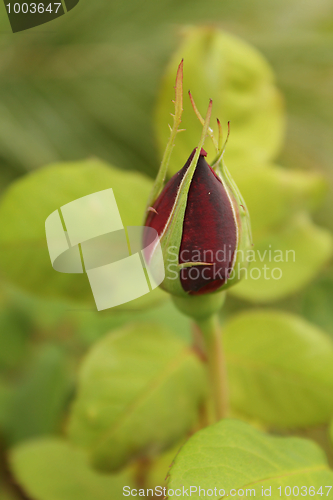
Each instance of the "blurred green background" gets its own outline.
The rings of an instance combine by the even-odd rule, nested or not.
[[[48,259],[43,225],[48,214],[63,204],[85,194],[114,186],[127,224],[140,224],[152,180],[156,174],[166,136],[176,65],[184,55],[185,86],[190,85],[201,112],[211,96],[224,124],[231,119],[230,151],[225,159],[249,206],[257,248],[296,248],[296,264],[285,268],[282,283],[246,282],[230,293],[221,319],[237,331],[237,315],[245,309],[260,315],[262,309],[289,312],[327,336],[333,337],[333,268],[331,264],[333,220],[333,3],[329,0],[279,0],[206,0],[139,0],[79,2],[77,7],[61,18],[28,31],[12,34],[4,5],[0,5],[0,335],[0,498],[9,500],[24,498],[58,499],[55,484],[35,492],[19,468],[32,459],[28,456],[14,463],[15,480],[8,461],[8,450],[35,437],[64,435],[71,403],[77,390],[79,367],[86,352],[106,333],[133,321],[146,333],[145,321],[156,321],[186,343],[190,342],[191,326],[173,307],[165,294],[159,291],[123,308],[96,314],[85,277],[56,275]],[[245,400],[235,400],[235,411],[270,427],[296,428],[317,438],[331,454],[325,432],[332,410],[326,400],[308,404],[320,408],[320,416],[314,413],[299,419],[273,400],[274,412],[263,408],[244,411]],[[198,138],[195,128],[176,145],[171,171],[181,169],[184,150],[190,153]],[[275,331],[265,315],[258,320],[266,321],[266,331]],[[327,386],[332,393],[333,375],[327,372]],[[251,317],[238,328],[245,332],[252,323]],[[81,490],[64,498],[86,498]],[[62,453],[51,440],[52,457]],[[264,116],[258,126],[254,121],[260,108]],[[150,481],[160,481],[157,465]],[[296,395],[282,387],[290,401]],[[284,327],[277,329],[276,345]],[[69,463],[75,461],[66,448]],[[282,411],[281,421],[272,416]],[[307,371],[300,363],[299,374]],[[187,103],[184,111],[192,113]]]

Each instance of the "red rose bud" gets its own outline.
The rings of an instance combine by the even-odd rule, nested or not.
[[[241,234],[244,224],[242,219],[246,213],[245,205],[237,189],[232,184],[224,166],[218,175],[208,164],[205,158],[207,154],[202,148],[192,176],[192,180],[184,191],[184,182],[196,150],[193,151],[183,168],[169,180],[149,211],[145,225],[154,228],[159,235],[164,257],[166,277],[161,286],[167,291],[177,296],[206,294],[228,286],[236,279],[231,275],[237,260],[237,252],[243,239]],[[173,220],[177,212],[177,208],[183,198],[185,209],[181,218],[178,210],[178,220]],[[171,222],[174,229],[170,231]],[[249,243],[249,234],[246,239]]]
[[[247,249],[251,243],[251,235],[249,215],[244,201],[223,162],[223,155],[226,143],[222,147],[222,132],[219,120],[219,138],[217,142],[209,126],[212,104],[210,100],[205,121],[201,116],[190,93],[190,98],[195,112],[203,127],[198,147],[192,153],[182,169],[170,179],[163,188],[164,181],[171,153],[181,120],[182,110],[182,91],[183,61],[178,68],[175,90],[175,108],[174,121],[170,136],[148,204],[148,215],[144,224],[156,230],[159,236],[164,259],[165,277],[161,287],[176,297],[184,297],[207,294],[226,288],[240,279],[240,269],[246,266],[244,257]],[[207,133],[211,136],[217,151],[217,156],[213,163],[214,169],[206,162],[207,153],[202,149]],[[154,248],[151,244],[149,252],[145,251],[145,257],[151,269],[154,269]],[[208,300],[207,307],[211,308]],[[145,240],[144,247],[148,246]],[[238,270],[234,272],[237,264]]]

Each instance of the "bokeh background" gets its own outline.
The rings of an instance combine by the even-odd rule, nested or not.
[[[221,319],[232,329],[249,330],[256,320],[265,322],[267,331],[275,331],[270,318],[282,311],[298,316],[299,330],[318,327],[325,338],[333,337],[333,268],[331,263],[333,220],[333,6],[331,0],[279,0],[206,0],[151,0],[93,1],[81,0],[75,9],[53,22],[12,35],[4,6],[0,5],[0,320],[0,499],[13,500],[28,498],[57,500],[56,483],[41,491],[26,483],[25,465],[34,459],[20,454],[12,467],[8,461],[8,450],[42,436],[63,436],[66,432],[69,409],[76,394],[81,361],[91,347],[108,332],[132,322],[157,321],[184,342],[190,342],[191,327],[162,292],[114,311],[96,314],[87,282],[76,276],[54,278],[43,237],[43,226],[46,216],[61,205],[90,192],[113,186],[126,222],[141,223],[146,198],[159,165],[168,115],[176,64],[187,49],[190,55],[185,61],[185,74],[201,105],[213,96],[225,126],[227,119],[225,94],[220,97],[210,85],[219,70],[219,61],[228,60],[235,73],[230,76],[230,89],[236,89],[235,120],[246,125],[249,135],[256,134],[260,150],[265,151],[265,127],[254,129],[247,112],[251,107],[253,115],[266,96],[258,91],[261,84],[279,97],[266,105],[273,118],[266,127],[277,127],[277,144],[261,163],[246,148],[236,130],[229,144],[235,155],[226,153],[227,162],[241,189],[253,215],[254,241],[262,248],[296,248],[296,264],[285,269],[286,279],[282,284],[253,283],[242,285],[229,295]],[[331,457],[327,428],[333,410],[326,394],[323,401],[309,398],[309,405],[321,412],[296,420],[304,408],[285,410],[274,400],[272,411],[265,409],[269,396],[262,402],[262,410],[245,411],[246,397],[235,400],[235,412],[287,434],[291,428],[319,441]],[[245,45],[235,51],[222,41],[214,53],[202,32],[219,39],[219,29],[228,37],[238,36]],[[197,34],[202,52],[188,45],[188,33]],[[234,319],[242,310],[251,315],[263,310],[266,317]],[[196,147],[194,131],[177,149]],[[333,395],[333,375],[327,372],[326,389]],[[171,171],[179,169],[176,147]],[[151,482],[161,481],[157,471],[151,471]],[[308,371],[305,362],[298,367],[300,376]],[[280,342],[279,333],[287,327],[277,328],[276,345]],[[270,416],[282,410],[282,418]],[[244,61],[237,58],[244,49]],[[77,464],[77,478],[83,476]],[[246,44],[252,45],[248,58]],[[138,334],[147,327],[137,326]],[[293,399],[292,391],[285,398]]]

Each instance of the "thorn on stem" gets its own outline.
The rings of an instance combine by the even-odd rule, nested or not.
[[[158,212],[152,207],[148,207],[147,210],[147,212],[152,212],[158,215]]]

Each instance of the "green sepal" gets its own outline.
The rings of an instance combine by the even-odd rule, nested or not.
[[[247,268],[249,263],[246,257],[247,255],[247,251],[252,248],[253,244],[251,226],[250,215],[244,199],[225,164],[222,156],[217,164],[216,172],[229,195],[236,217],[236,221],[238,234],[238,238],[236,252],[236,257],[232,267],[234,272],[224,285],[222,288],[226,289],[240,281]]]
[[[183,223],[187,204],[188,194],[193,176],[199,159],[200,153],[205,141],[208,131],[211,114],[212,102],[210,99],[209,105],[200,140],[198,146],[191,162],[183,178],[177,193],[177,195],[166,225],[160,237],[160,242],[164,259],[165,273],[165,278],[161,286],[165,290],[173,295],[185,297],[189,294],[183,290],[180,279],[180,274],[182,267],[178,265],[178,261],[183,231]],[[176,255],[178,260],[170,260],[170,255]],[[175,251],[170,252],[171,248]]]

